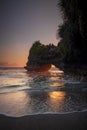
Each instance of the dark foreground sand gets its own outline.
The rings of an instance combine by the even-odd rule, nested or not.
[[[2,115],[0,115],[0,130],[87,130],[87,112],[74,112],[76,113],[62,114],[48,114],[32,115],[20,117],[9,117]]]

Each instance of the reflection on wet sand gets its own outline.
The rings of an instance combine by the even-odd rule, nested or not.
[[[30,99],[31,100],[28,94],[28,98],[27,95],[25,92],[18,92],[16,93],[10,93],[3,95],[5,94],[0,95],[0,112],[4,111],[2,112],[4,113],[8,113],[12,115],[17,115],[18,116],[26,113],[27,109],[27,103],[30,103]],[[29,112],[31,113],[31,108],[29,108]]]
[[[47,101],[49,97],[48,98],[48,93],[46,92],[34,92],[30,93],[27,93],[27,98],[28,96],[28,94],[31,100],[31,102],[28,102],[27,107],[28,108],[30,109],[31,107],[32,113],[41,113],[49,111],[48,110],[48,105]]]
[[[54,111],[52,112],[63,111],[61,110],[65,107],[63,107],[65,101],[66,95],[66,93],[64,92],[58,92],[54,91],[56,92],[37,92],[27,93],[27,99],[29,95],[30,100],[31,101],[27,102],[27,109],[28,107],[30,109],[31,107],[32,113],[41,113],[46,112],[50,111],[48,112]]]
[[[59,92],[55,91],[53,92],[49,92],[50,104],[52,108],[52,111],[61,111],[62,108],[63,110],[64,101],[65,103],[66,93],[64,92]]]

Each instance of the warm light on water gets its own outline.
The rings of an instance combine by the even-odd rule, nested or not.
[[[64,74],[64,72],[56,67],[54,66],[56,65],[51,65],[52,72],[55,73]]]
[[[50,103],[52,107],[53,110],[56,111],[60,111],[63,107],[64,102],[66,94],[65,92],[50,92],[49,95],[50,99]]]
[[[63,87],[64,85],[65,84],[54,82],[56,83],[53,83],[49,86],[53,86],[56,87],[54,86],[59,87]]]
[[[49,94],[50,98],[52,101],[56,101],[63,100],[65,97],[66,93],[64,92],[50,92]]]
[[[74,111],[83,110],[87,108],[87,96],[84,90],[87,88],[87,83],[75,81],[68,78],[67,80],[64,75],[64,74],[65,73],[54,66],[52,66],[50,70],[47,72],[31,72],[33,73],[28,72],[24,69],[17,68],[11,69],[0,69],[0,113],[2,113],[10,115],[19,116],[23,115],[40,113],[57,112],[70,112]]]
[[[54,68],[55,68],[55,65],[52,64],[51,67]]]

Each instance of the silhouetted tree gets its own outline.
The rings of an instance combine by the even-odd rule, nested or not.
[[[63,19],[63,23],[60,27],[59,25],[58,35],[62,38],[61,39],[58,45],[59,53],[60,51],[61,55],[63,62],[68,63],[87,63],[87,57],[86,59],[87,53],[87,22],[86,17],[87,19],[86,3],[85,1],[77,0],[59,0],[58,7],[60,7],[62,14]]]

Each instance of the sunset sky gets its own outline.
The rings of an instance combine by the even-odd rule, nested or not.
[[[29,51],[29,49],[34,41],[39,40],[44,44],[53,43],[56,45],[57,45],[58,41],[58,39],[56,39],[56,34],[58,27],[62,22],[61,14],[57,7],[57,4],[58,0],[0,0],[0,66],[23,66],[26,64]]]

